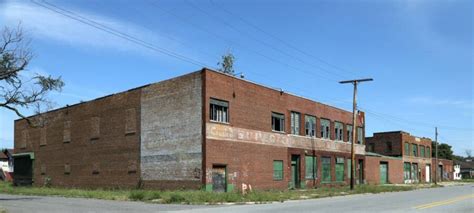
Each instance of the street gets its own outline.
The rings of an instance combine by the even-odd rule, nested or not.
[[[426,189],[404,192],[354,195],[310,200],[292,201],[287,201],[283,203],[278,203],[254,205],[217,205],[213,206],[205,205],[174,205],[152,204],[137,202],[110,201],[90,199],[74,198],[48,197],[8,195],[0,194],[0,207],[5,209],[9,212],[207,212],[224,212],[228,213],[235,212],[269,212],[273,213],[280,212],[474,212],[474,184],[469,185],[444,187],[442,188]]]

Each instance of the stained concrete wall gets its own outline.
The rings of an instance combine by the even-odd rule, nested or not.
[[[187,75],[150,85],[142,89],[141,110],[141,176],[145,187],[169,188],[177,184],[181,187],[187,188],[200,186],[202,162],[202,87],[201,72],[196,72]]]

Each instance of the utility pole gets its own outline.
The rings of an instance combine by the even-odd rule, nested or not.
[[[438,173],[438,143],[437,139],[438,135],[437,127],[435,127],[435,181],[434,181],[436,186],[437,185]]]
[[[356,118],[357,110],[357,101],[356,103],[357,87],[358,83],[368,81],[373,81],[373,79],[371,78],[368,78],[364,79],[360,79],[352,80],[340,81],[341,84],[352,83],[354,87],[353,92],[353,112],[352,133],[351,154],[351,170],[350,189],[352,190],[354,189],[355,181],[355,145],[357,126]]]

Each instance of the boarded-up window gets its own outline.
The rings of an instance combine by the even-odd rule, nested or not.
[[[352,143],[352,132],[353,130],[352,125],[346,125],[347,133],[347,138],[348,142]]]
[[[305,156],[305,167],[306,165],[305,172],[305,178],[308,179],[315,179],[317,175],[317,158],[313,156]]]
[[[339,122],[335,122],[335,139],[341,141],[343,140],[343,124]]]
[[[322,182],[331,182],[332,177],[331,176],[331,158],[329,157],[323,157],[321,158],[322,162]]]
[[[344,163],[344,158],[336,158],[335,173],[336,171],[336,181],[342,182],[343,180],[344,182],[344,168],[345,170]]]
[[[71,121],[66,121],[64,122],[63,137],[63,142],[66,143],[70,142],[71,140]]]
[[[283,161],[279,160],[274,160],[273,163],[273,180],[283,180]]]
[[[128,172],[129,174],[136,173],[137,171],[137,161],[133,160],[129,160],[128,163]]]
[[[99,163],[95,162],[97,163],[93,163],[92,168],[92,174],[99,174],[100,172],[100,167]]]
[[[135,108],[130,108],[132,109],[127,109],[125,112],[125,117],[126,115],[125,122],[125,134],[132,134],[136,132],[136,126],[137,121],[136,116],[136,112]]]
[[[90,128],[90,139],[98,139],[100,135],[100,118],[98,117],[93,117],[92,119],[91,117]]]
[[[19,148],[23,149],[26,148],[27,144],[29,140],[29,134],[28,130],[23,130],[21,133],[21,137],[19,145]]]
[[[46,173],[46,165],[44,164],[43,163],[40,167],[40,171],[41,175],[45,175]]]
[[[71,166],[69,164],[65,164],[64,167],[64,174],[69,175],[71,172]]]
[[[45,146],[47,143],[47,131],[46,127],[42,127],[44,128],[41,128],[40,133],[40,146]]]

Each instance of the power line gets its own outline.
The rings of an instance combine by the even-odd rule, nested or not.
[[[302,54],[315,59],[337,70],[344,72],[348,72],[353,74],[359,77],[357,73],[344,69],[336,65],[332,64],[321,58],[313,55],[305,51],[301,50],[301,49],[270,33],[266,31],[249,21],[243,18],[237,14],[215,3],[214,0],[209,0],[213,6],[220,10],[225,12],[231,16],[232,17],[234,17],[238,19],[242,22],[250,26],[264,34],[280,42],[290,48]]]
[[[213,20],[217,21],[225,25],[238,33],[243,34],[252,39],[263,45],[268,47],[275,51],[294,59],[304,64],[308,64],[307,62],[299,58],[294,55],[288,53],[258,38],[247,32],[239,30],[239,29],[230,23],[226,21],[225,21],[217,16],[213,15],[213,13],[209,13],[200,7],[194,4],[187,0],[185,0],[186,3],[195,9],[200,11],[207,16],[208,16]],[[315,66],[320,70],[327,72],[329,74],[334,74],[340,76],[338,77],[346,78],[346,76],[341,75],[338,73],[334,73],[329,71],[325,69],[319,65],[311,63],[309,63],[309,66]]]
[[[211,67],[204,63],[185,56],[174,52],[164,48],[158,47],[150,43],[143,40],[120,31],[112,28],[105,25],[79,15],[79,14],[73,12],[62,8],[46,1],[38,2],[31,0],[31,2],[37,5],[54,12],[62,15],[69,18],[97,29],[108,33],[126,40],[146,48],[155,51],[175,58],[186,62],[195,65],[202,67]]]
[[[274,46],[265,41],[258,38],[247,32],[239,30],[239,29],[230,23],[215,15],[206,11],[200,7],[191,2],[187,0],[184,1],[193,8],[199,11],[203,14],[209,17],[213,20],[219,22],[233,30],[238,33],[243,34],[255,41],[261,44],[270,48],[275,51],[294,59],[302,63],[310,66],[314,66],[320,70],[321,70],[329,74],[337,75],[342,78],[347,78],[347,76],[341,75],[338,73],[332,72],[328,70],[325,69],[319,65],[312,63],[308,63],[305,61]]]
[[[282,61],[276,59],[272,57],[266,55],[262,53],[251,48],[247,48],[247,47],[239,43],[235,42],[207,29],[193,23],[188,20],[167,11],[162,8],[153,1],[148,1],[151,5],[160,10],[176,18],[183,23],[184,23],[199,30],[207,33],[230,44],[233,44],[242,47],[243,49],[244,50],[260,56],[268,60],[273,62],[287,67],[291,69],[292,70],[307,74],[310,76],[314,77],[315,75],[324,79],[332,81],[337,81],[337,79],[332,78],[328,76],[317,73],[310,72]]]

